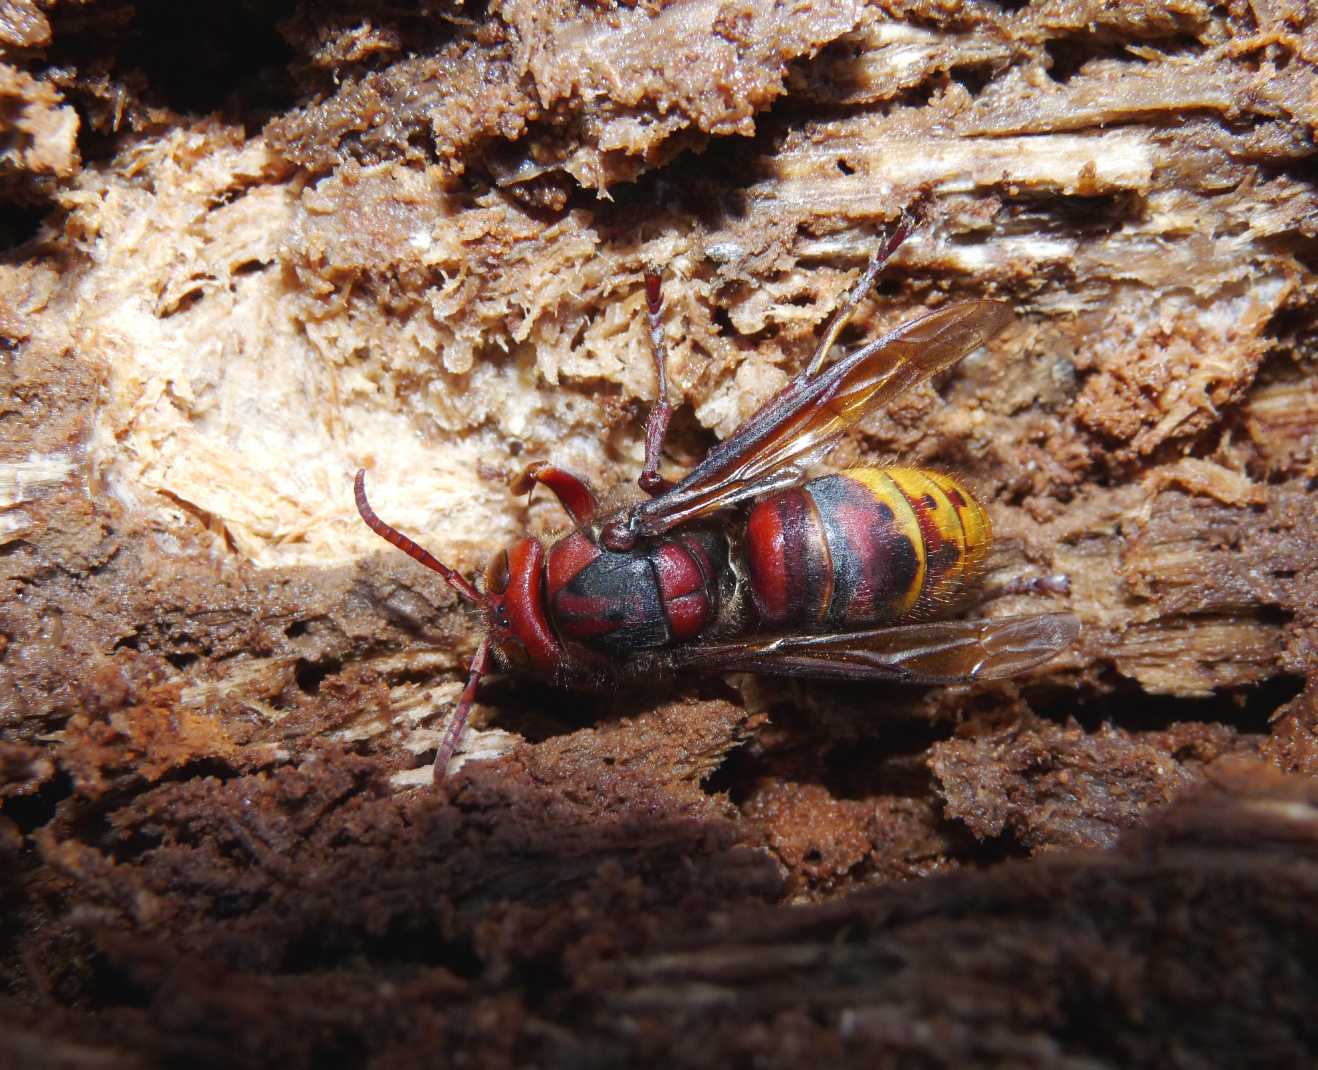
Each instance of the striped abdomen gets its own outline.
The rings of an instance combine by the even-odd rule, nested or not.
[[[816,479],[758,502],[752,510],[747,525],[746,556],[753,598],[763,624],[776,628],[789,625],[811,629],[850,627],[928,615],[935,608],[952,603],[977,577],[991,539],[990,521],[984,510],[958,482],[942,473],[912,468],[861,468]]]

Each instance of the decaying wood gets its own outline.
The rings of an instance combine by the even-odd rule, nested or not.
[[[0,1057],[25,1065],[750,1065],[1009,1062],[1025,1065],[1297,1064],[1314,1045],[1315,768],[1318,763],[1318,331],[1315,30],[1308,7],[1273,3],[773,4],[766,2],[301,4],[279,14],[202,5],[186,19],[119,0],[0,4],[1,192],[0,336]],[[513,536],[562,526],[549,496],[513,500],[505,486],[529,460],[548,456],[606,488],[635,479],[654,376],[647,357],[642,272],[662,266],[675,420],[670,472],[692,463],[797,371],[821,325],[902,208],[919,203],[924,221],[844,338],[847,345],[949,298],[988,296],[1014,304],[1018,320],[982,351],[862,425],[830,462],[912,462],[963,473],[989,506],[999,538],[979,613],[1071,609],[1085,626],[1077,647],[1016,682],[931,690],[706,679],[671,691],[575,696],[509,678],[487,687],[461,769],[436,793],[425,768],[479,631],[441,582],[374,540],[352,510],[351,472],[366,465],[380,514],[468,573]],[[1033,592],[1017,579],[1066,574],[1070,592]]]

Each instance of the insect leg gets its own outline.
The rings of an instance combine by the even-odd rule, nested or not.
[[[487,670],[489,661],[490,641],[488,635],[482,641],[471,663],[467,683],[449,720],[437,751],[433,772],[434,784],[439,785],[445,778],[448,766],[460,740],[471,709],[479,682]]]
[[[660,453],[673,410],[669,402],[666,370],[667,352],[662,330],[662,315],[661,280],[658,271],[646,270],[645,283],[650,343],[657,374],[657,398],[646,423],[644,467],[637,481],[641,489],[652,496],[656,496],[671,488],[673,484],[659,475]]]
[[[1008,581],[1000,585],[987,589],[984,594],[991,597],[1026,594],[1050,594],[1065,595],[1071,592],[1070,576],[1061,573],[1046,575],[1038,575],[1019,577]]]
[[[537,483],[544,485],[554,493],[561,505],[577,525],[585,524],[593,520],[599,508],[597,499],[587,484],[571,473],[547,462],[532,462],[510,485],[510,490],[516,495],[529,494]]]
[[[882,268],[909,235],[912,228],[912,219],[904,212],[896,226],[880,248],[871,259],[862,275],[853,286],[843,302],[834,313],[809,362],[798,378],[811,379],[817,374],[838,336],[875,282]]]

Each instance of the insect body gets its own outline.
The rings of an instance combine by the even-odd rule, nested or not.
[[[721,600],[720,581],[724,578],[728,563],[726,539],[711,531],[684,531],[662,536],[643,546],[624,552],[607,551],[580,529],[550,548],[547,572],[547,612],[561,637],[616,655],[661,648],[696,638],[717,621]]]
[[[548,546],[534,538],[521,538],[491,560],[481,590],[376,516],[366,499],[363,471],[356,475],[356,502],[363,519],[377,533],[441,575],[463,598],[484,608],[488,627],[436,757],[435,776],[442,779],[492,655],[508,667],[531,670],[567,686],[690,671],[741,670],[775,674],[940,683],[1003,677],[1046,660],[1076,640],[1079,622],[1067,613],[968,622],[930,619],[959,601],[978,578],[991,539],[988,515],[958,481],[941,473],[911,468],[859,468],[804,481],[805,470],[865,415],[959,360],[1003,326],[1009,317],[1004,306],[980,300],[951,305],[918,318],[825,367],[834,340],[908,230],[904,220],[847,296],[803,372],[676,484],[659,476],[659,459],[669,417],[658,275],[645,276],[651,339],[660,395],[647,423],[645,464],[638,483],[650,499],[604,514],[588,485],[551,463],[532,463],[512,485],[517,494],[543,484],[555,494],[574,522],[573,530]]]
[[[941,606],[954,604],[977,577],[991,539],[987,514],[955,480],[935,472],[906,468],[862,468],[820,478],[761,500],[751,509],[747,527],[747,562],[752,593],[760,622],[766,627],[819,629],[887,622],[926,615]]]

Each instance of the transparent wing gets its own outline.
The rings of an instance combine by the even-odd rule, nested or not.
[[[1007,677],[1044,662],[1073,644],[1079,636],[1079,620],[1070,614],[1060,613],[986,620],[930,622],[837,634],[821,633],[756,636],[720,643],[695,644],[674,651],[680,665],[695,668],[820,678],[879,679],[908,683],[947,684]]]
[[[845,431],[910,388],[948,368],[1000,330],[1012,316],[1006,306],[985,300],[950,305],[903,325],[812,375],[800,376],[769,401],[730,438],[715,448],[680,482],[653,500],[634,506],[626,524],[635,535],[655,535],[687,521],[799,480],[805,466],[821,457]]]

